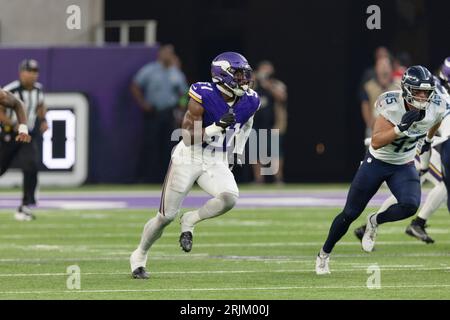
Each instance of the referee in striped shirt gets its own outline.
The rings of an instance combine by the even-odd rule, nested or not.
[[[45,119],[46,108],[44,104],[44,97],[41,84],[37,82],[39,74],[39,66],[36,60],[31,59],[27,59],[22,61],[19,67],[19,80],[14,81],[6,85],[3,89],[12,93],[24,103],[26,113],[28,121],[27,125],[32,139],[31,143],[27,144],[18,143],[14,140],[17,133],[17,120],[15,115],[10,109],[0,108],[0,123],[2,123],[0,137],[0,175],[7,171],[15,158],[19,165],[23,172],[23,196],[22,203],[15,214],[15,219],[23,221],[28,221],[35,218],[31,211],[30,206],[36,205],[35,195],[38,179],[38,161],[39,153],[37,139],[49,128]]]

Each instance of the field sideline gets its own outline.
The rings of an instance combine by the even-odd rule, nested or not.
[[[62,209],[55,205],[67,200],[65,196],[83,203],[82,193],[89,193],[94,197],[106,194],[108,201],[123,194],[134,193],[145,199],[147,193],[149,198],[158,196],[158,188],[132,187],[91,187],[63,191],[43,190],[41,196],[47,199],[49,207],[37,210],[38,220],[27,223],[14,221],[11,212],[19,195],[18,190],[0,193],[0,299],[221,299],[225,300],[258,299],[450,299],[450,216],[443,207],[430,219],[428,232],[437,240],[435,244],[427,245],[403,234],[408,221],[381,226],[375,253],[365,254],[351,231],[337,246],[330,264],[333,274],[319,278],[314,272],[315,257],[326,236],[332,219],[340,210],[339,205],[311,206],[306,202],[299,206],[294,202],[283,206],[253,205],[252,199],[272,198],[275,202],[304,197],[315,200],[314,194],[320,194],[319,202],[330,195],[333,201],[344,201],[346,192],[345,186],[335,185],[325,189],[314,186],[291,186],[285,190],[241,187],[243,202],[237,208],[221,217],[197,225],[192,253],[183,253],[178,244],[179,228],[178,219],[171,224],[150,252],[148,267],[152,278],[148,281],[131,280],[128,260],[130,252],[137,246],[144,223],[156,212],[152,203],[142,203],[150,207],[142,208],[125,202],[126,208],[81,206],[77,201],[73,207]],[[66,285],[68,277],[66,270],[70,265],[77,265],[81,271],[81,290],[69,290]],[[381,289],[368,289],[366,285],[369,276],[367,267],[377,265],[381,271]],[[372,205],[376,205],[388,195],[383,190]],[[363,214],[350,230],[364,222]],[[200,201],[204,195],[194,192],[193,197]]]

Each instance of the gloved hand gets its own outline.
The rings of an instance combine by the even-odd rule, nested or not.
[[[419,154],[421,155],[429,151],[431,154],[431,149],[432,139],[428,139],[428,137],[427,136],[424,140]]]
[[[403,132],[409,129],[409,128],[415,121],[419,121],[424,116],[417,110],[410,110],[403,115],[400,123],[396,126],[400,132],[404,133]]]
[[[215,122],[215,124],[223,129],[225,129],[235,123],[236,119],[234,113],[232,113],[228,112],[224,114],[219,121]]]
[[[432,144],[432,140],[427,137],[423,140],[423,142],[419,153],[420,161],[420,175],[422,175],[427,172],[429,168],[432,150],[431,146]]]

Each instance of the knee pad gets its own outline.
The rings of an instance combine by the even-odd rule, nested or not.
[[[224,212],[231,210],[235,205],[237,201],[238,198],[239,197],[231,193],[225,192],[220,194],[216,197],[221,200],[222,200],[224,208],[223,209]]]

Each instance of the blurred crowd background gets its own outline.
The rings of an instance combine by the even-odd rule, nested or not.
[[[403,71],[410,65],[423,64],[434,73],[450,52],[450,45],[446,39],[450,2],[442,0],[339,1],[199,0],[172,1],[56,0],[0,0],[0,86],[17,79],[19,61],[31,57],[39,62],[39,79],[46,93],[81,92],[89,103],[89,122],[82,124],[89,133],[86,183],[159,183],[163,181],[171,150],[170,135],[173,129],[179,127],[187,104],[187,91],[191,82],[210,81],[210,63],[215,56],[224,51],[237,51],[247,57],[255,72],[255,89],[262,98],[262,107],[255,119],[255,128],[280,130],[281,149],[279,156],[280,172],[275,176],[260,176],[258,164],[236,170],[237,181],[250,183],[335,182],[349,181],[365,151],[363,140],[369,135],[373,117],[373,102],[380,93],[398,88]],[[368,6],[374,4],[381,8],[381,30],[369,30],[366,25]],[[67,8],[73,4],[80,8],[81,28],[70,29],[66,22],[73,12]]]

